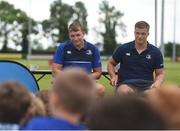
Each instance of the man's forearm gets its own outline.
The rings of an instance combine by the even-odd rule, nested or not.
[[[52,75],[53,77],[57,74],[62,71],[62,65],[56,64],[53,63],[52,68]]]
[[[110,76],[112,78],[116,76],[115,72],[115,68],[112,64],[108,64],[107,69]]]
[[[160,87],[164,79],[164,74],[159,74],[161,75],[156,76],[154,83],[155,88],[156,87]]]
[[[100,78],[101,77],[101,73],[99,72],[94,72],[90,74],[93,79],[95,79],[95,80]]]
[[[117,82],[117,76],[115,72],[115,65],[111,64],[113,63],[108,63],[107,70],[108,68],[108,72],[111,78],[110,83],[112,86],[116,86]]]

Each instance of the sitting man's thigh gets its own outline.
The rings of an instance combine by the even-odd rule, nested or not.
[[[134,93],[135,92],[134,89],[133,89],[129,86],[125,84],[121,84],[123,85],[118,86],[116,93],[118,95],[125,94]]]

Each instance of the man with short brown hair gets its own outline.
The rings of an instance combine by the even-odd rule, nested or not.
[[[62,43],[57,49],[54,55],[53,63],[52,65],[52,69],[53,75],[56,75],[57,72],[61,72],[64,68],[71,67],[79,67],[83,69],[92,76],[92,78],[96,80],[100,78],[102,72],[101,69],[101,65],[100,54],[98,48],[89,42],[87,42],[84,38],[85,33],[82,26],[78,21],[75,21],[71,23],[68,29],[69,31],[69,36],[70,40],[68,40]],[[105,88],[102,84],[97,83],[97,92],[99,96],[104,96]]]
[[[31,100],[30,93],[24,86],[19,83],[15,81],[6,81],[0,84],[0,130],[19,130],[20,123],[21,124],[22,124],[23,120],[28,112],[31,104]]]

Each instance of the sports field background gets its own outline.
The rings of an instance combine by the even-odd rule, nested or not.
[[[169,59],[171,58],[166,58],[165,61],[165,79],[164,83],[168,83],[180,85],[180,62],[173,62]],[[0,59],[5,59],[9,60],[16,61],[24,65],[28,68],[32,67],[32,65],[36,65],[36,68],[39,70],[50,70],[51,68],[48,63],[48,60],[32,60],[20,59],[20,56],[11,54],[7,56],[0,54]],[[40,89],[46,89],[51,88],[51,83],[52,79],[51,75],[47,75],[38,82]],[[113,93],[114,89],[112,86],[110,86],[109,82],[110,81],[106,79],[103,75],[99,81],[101,83],[106,87],[106,95],[109,95]],[[107,65],[107,61],[102,61],[102,63],[105,67]],[[35,75],[36,79],[40,77],[42,75]]]

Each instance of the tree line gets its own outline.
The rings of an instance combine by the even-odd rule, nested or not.
[[[87,17],[88,15],[87,10],[83,2],[78,1],[72,6],[66,3],[63,3],[62,0],[55,0],[50,6],[50,18],[40,22],[36,21],[28,16],[23,10],[17,9],[11,4],[5,1],[0,1],[0,36],[1,52],[6,52],[17,51],[18,48],[25,57],[28,51],[28,47],[30,43],[29,38],[34,35],[34,36],[38,34],[40,29],[43,31],[43,36],[46,37],[46,36],[51,37],[54,44],[51,45],[48,50],[52,51],[55,49],[56,43],[61,42],[68,39],[68,24],[74,20],[80,21],[84,27],[85,33],[88,33],[88,24]],[[97,34],[101,36],[102,38],[104,53],[107,54],[112,54],[113,51],[117,44],[116,38],[117,36],[116,29],[121,30],[124,34],[125,30],[125,26],[121,19],[124,14],[117,10],[114,6],[110,6],[106,0],[99,5],[99,23],[103,26],[104,30],[96,29]],[[32,43],[32,49],[41,50],[44,43],[40,43],[37,38]],[[12,49],[9,45],[10,43],[14,43],[15,48]],[[28,28],[31,23],[31,30]]]
[[[88,13],[86,8],[83,2],[77,1],[74,5],[70,5],[65,3],[61,0],[56,0],[51,3],[50,8],[50,18],[39,22],[28,16],[23,10],[17,9],[11,4],[5,1],[0,1],[0,52],[15,52],[19,51],[25,58],[28,52],[28,48],[31,44],[32,52],[54,52],[56,47],[57,43],[62,42],[68,38],[68,24],[73,21],[77,20],[81,22],[84,28],[86,34],[88,34],[88,20],[87,22]],[[108,1],[104,0],[99,6],[99,12],[97,12],[99,15],[99,19],[98,21],[100,26],[97,28],[95,28],[96,33],[102,38],[103,47],[103,51],[102,53],[107,55],[111,55],[116,47],[117,47],[118,43],[116,39],[118,34],[123,36],[126,34],[126,26],[121,20],[124,15],[121,11],[115,9],[115,7],[110,5]],[[43,48],[43,42],[38,40],[43,37],[51,38],[53,44],[49,46],[45,51]],[[169,56],[170,49],[169,44],[165,45],[165,50]],[[31,37],[34,37],[33,41],[32,41]],[[13,44],[13,48],[9,45]],[[96,42],[99,43],[99,41]],[[118,29],[118,33],[117,32]]]

